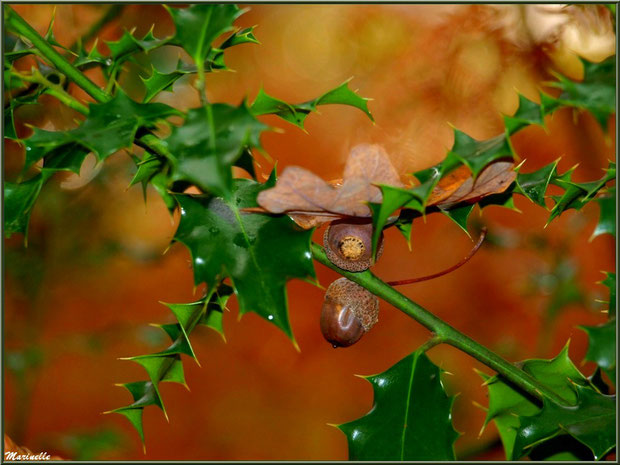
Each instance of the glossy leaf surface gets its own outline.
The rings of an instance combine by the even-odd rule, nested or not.
[[[173,42],[181,46],[192,58],[197,64],[204,63],[212,47],[213,41],[222,34],[231,30],[234,20],[241,14],[241,10],[234,4],[207,4],[195,4],[185,8],[170,7],[168,10],[172,17],[176,30]]]
[[[165,141],[172,156],[172,181],[186,180],[206,191],[225,197],[231,196],[232,182],[231,167],[248,148],[260,147],[260,134],[268,128],[251,114],[244,103],[237,107],[225,104],[213,104],[208,107],[190,110],[183,125],[174,128],[169,138]],[[213,122],[211,127],[209,111]]]
[[[519,427],[516,433],[513,455],[514,460],[520,457],[525,453],[526,448],[564,432],[569,434],[592,450],[595,459],[599,460],[608,452],[615,447],[616,425],[616,419],[615,396],[608,396],[598,393],[589,387],[575,385],[577,396],[576,404],[572,406],[561,406],[545,399],[542,410],[534,416],[521,417]]]
[[[383,373],[365,378],[372,384],[374,395],[374,404],[372,409],[365,417],[337,426],[347,435],[350,460],[390,461],[415,460],[431,461],[436,460],[454,460],[453,445],[458,436],[452,425],[451,413],[453,398],[447,396],[440,379],[440,369],[430,361],[424,353],[414,352]]]
[[[516,429],[519,425],[519,417],[535,415],[540,409],[539,403],[534,399],[504,380],[500,375],[485,379],[489,394],[489,405],[485,425],[492,420],[496,423],[508,459],[512,458],[516,434]],[[523,362],[522,369],[543,384],[550,388],[570,404],[574,404],[577,399],[574,391],[573,384],[587,385],[587,381],[568,357],[568,344],[557,357],[550,360],[534,359]]]
[[[594,326],[583,326],[579,327],[588,334],[589,340],[588,350],[586,354],[586,360],[593,361],[606,372],[611,380],[615,382],[616,376],[616,319],[612,319],[602,325]]]
[[[312,231],[302,231],[287,216],[277,216],[240,212],[241,208],[256,207],[256,197],[259,192],[273,185],[273,180],[266,184],[260,184],[250,180],[236,179],[233,184],[233,195],[229,201],[209,195],[199,196],[180,195],[176,197],[181,209],[181,220],[174,239],[186,245],[190,251],[196,284],[204,282],[210,288],[226,277],[230,277],[237,295],[241,314],[252,311],[279,327],[293,340],[293,334],[289,323],[286,293],[286,282],[293,278],[312,278],[314,274],[310,250],[310,239]]]

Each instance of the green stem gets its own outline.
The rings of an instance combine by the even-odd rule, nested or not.
[[[85,91],[96,100],[100,102],[106,102],[111,98],[93,82],[72,65],[60,54],[22,18],[8,5],[5,5],[5,23],[7,27],[15,31],[30,40],[35,47],[40,51],[45,60],[54,66]]]
[[[437,345],[441,344],[442,343],[446,341],[441,337],[437,336],[433,336],[418,348],[417,351],[420,352],[424,353],[426,352]]]
[[[18,73],[18,72],[9,71],[24,81],[42,85],[47,87],[46,93],[53,96],[67,106],[75,110],[84,115],[88,115],[89,111],[88,107],[66,92],[61,85],[53,83],[47,79],[37,70],[33,71],[33,73],[29,75]]]
[[[541,400],[545,397],[564,406],[568,402],[557,394],[514,365],[462,333],[402,294],[369,271],[358,273],[346,272],[330,262],[321,246],[313,242],[311,246],[312,253],[315,259],[324,265],[336,271],[350,280],[360,285],[392,305],[427,328],[435,334],[433,340],[440,340],[470,355],[498,373],[512,383],[531,395]]]
[[[205,85],[206,85],[204,63],[199,59],[194,59],[197,67],[197,78],[195,83],[199,96],[201,105],[206,111],[207,124],[209,129],[209,144],[211,151],[215,151],[216,146],[215,141],[216,139],[213,112],[212,108],[207,99]]]
[[[109,101],[111,97],[84,75],[61,55],[22,18],[8,5],[5,6],[5,24],[32,42],[35,47],[40,51],[40,56],[61,71],[68,78],[94,98],[97,102],[102,103]],[[138,138],[134,143],[159,156],[165,157],[169,157],[170,153],[165,145],[158,137],[151,133],[148,133]]]

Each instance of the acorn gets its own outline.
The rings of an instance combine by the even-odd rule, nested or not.
[[[355,343],[378,322],[379,304],[378,298],[361,286],[345,278],[341,278],[331,283],[327,290],[322,308],[320,322],[321,331],[325,339],[332,344],[334,348],[341,347],[347,347]]]
[[[353,272],[359,272],[368,269],[372,264],[372,242],[373,226],[371,222],[366,219],[349,219],[345,220],[339,220],[331,222],[324,234],[324,245],[328,259],[334,264],[342,269]],[[383,232],[379,240],[377,254],[377,260],[383,252]]]

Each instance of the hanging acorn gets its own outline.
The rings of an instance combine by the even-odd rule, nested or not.
[[[378,322],[379,304],[378,298],[361,286],[345,278],[341,278],[331,283],[327,290],[322,308],[320,322],[321,331],[325,339],[335,347],[347,347],[355,343]]]

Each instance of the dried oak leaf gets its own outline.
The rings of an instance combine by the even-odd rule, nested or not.
[[[261,192],[257,199],[258,204],[266,211],[273,213],[287,213],[297,224],[306,229],[343,217],[371,217],[371,212],[367,204],[368,202],[379,203],[383,200],[381,190],[374,184],[384,184],[402,187],[403,185],[397,172],[383,148],[377,145],[364,145],[355,146],[351,151],[346,163],[342,181],[327,182],[306,169],[294,166],[286,168],[277,181],[275,187]]]
[[[485,167],[474,181],[467,165],[462,165],[441,179],[433,190],[426,205],[431,206],[435,205],[442,208],[447,208],[458,203],[469,201],[474,202],[489,195],[503,193],[512,183],[516,177],[513,161],[498,160]]]

